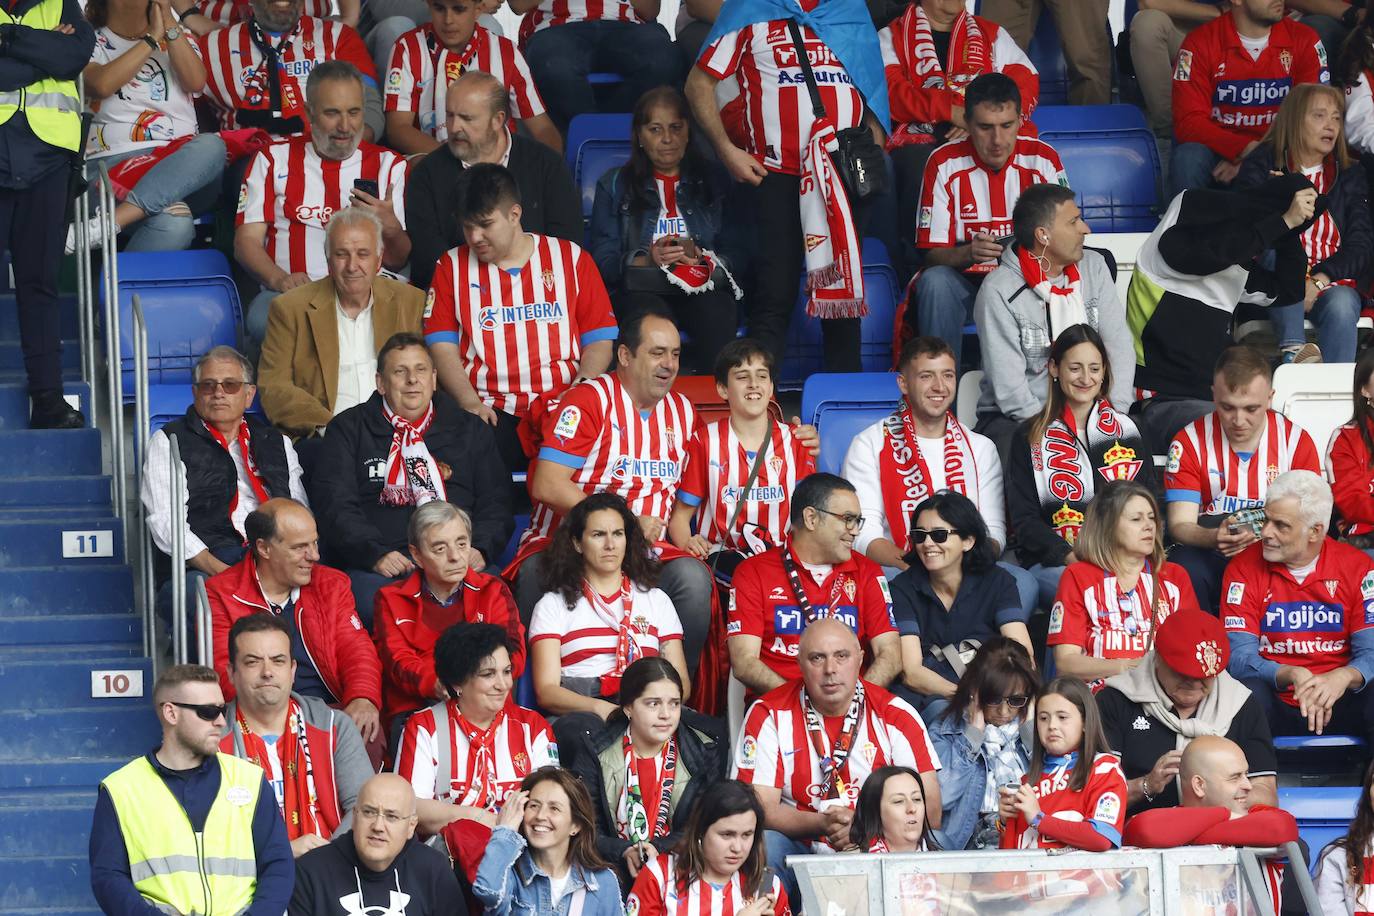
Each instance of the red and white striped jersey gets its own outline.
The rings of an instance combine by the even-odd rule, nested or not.
[[[774,423],[767,456],[752,487],[744,490],[756,454],[744,450],[728,417],[698,428],[689,446],[677,499],[696,508],[697,531],[711,544],[748,553],[755,552],[744,533],[750,531],[753,539],[774,546],[782,544],[789,529],[790,496],[798,481],[815,472],[814,458],[785,423]],[[732,530],[726,530],[741,498],[745,502]]]
[[[1199,609],[1190,578],[1181,566],[1166,562],[1157,576],[1148,569],[1141,573],[1134,589],[1124,594],[1115,574],[1090,562],[1075,562],[1064,571],[1050,615],[1047,641],[1049,645],[1080,646],[1089,657],[1107,659],[1140,657],[1151,647],[1155,630],[1171,614],[1181,609]]]
[[[747,894],[740,881],[740,873],[736,872],[724,886],[717,888],[704,878],[698,878],[685,887],[680,886],[676,878],[677,857],[669,853],[662,853],[642,869],[637,876],[626,902],[626,912],[637,916],[732,916],[742,910],[755,895]],[[776,902],[771,911],[775,916],[789,916],[791,910],[779,876],[771,874],[771,888],[764,893],[773,893]]]
[[[607,292],[592,257],[575,243],[553,237],[531,234],[534,250],[525,266],[516,272],[483,262],[465,245],[447,251],[436,265],[424,312],[424,332],[429,343],[450,343],[458,346],[471,383],[483,402],[495,409],[523,418],[533,399],[547,391],[562,389],[576,377],[582,352],[589,344],[616,338],[617,327]]]
[[[528,119],[544,113],[545,107],[538,93],[526,60],[513,42],[478,25],[467,45],[461,52],[450,51],[439,42],[430,23],[400,35],[393,49],[385,82],[385,111],[415,112],[417,128],[441,142],[446,140],[446,95],[448,85],[470,69],[491,74],[508,89],[512,114],[517,119]]]
[[[1018,136],[1011,158],[1001,170],[993,172],[979,160],[971,141],[967,139],[942,145],[931,154],[924,169],[916,242],[919,248],[950,247],[968,242],[977,232],[986,232],[997,238],[1011,234],[1013,209],[1022,192],[1033,184],[1048,183],[1069,185],[1060,157],[1049,144],[1033,137]],[[992,262],[971,265],[967,273],[988,273],[997,265]]]
[[[270,110],[269,80],[263,64],[264,55],[254,42],[247,23],[239,22],[226,28],[218,29],[199,39],[207,73],[205,93],[218,114],[221,130],[240,128],[235,111],[243,109]],[[327,60],[344,60],[357,66],[367,84],[376,85],[376,70],[362,40],[354,30],[341,22],[307,16],[302,18],[281,49],[281,83],[282,117],[298,116],[305,122],[306,80],[315,66]],[[269,40],[278,41],[283,37],[268,34]]]
[[[813,106],[785,19],[757,23],[722,36],[701,54],[696,65],[720,81],[734,75],[739,85],[744,114],[743,131],[748,151],[760,158],[766,169],[800,175],[802,154],[814,119]],[[825,108],[839,130],[860,125],[864,109],[863,98],[838,58],[808,26],[801,26],[803,40]]]
[[[1243,508],[1263,505],[1268,485],[1282,473],[1298,468],[1322,474],[1319,455],[1309,435],[1276,411],[1269,410],[1267,423],[1254,452],[1243,458],[1232,449],[1219,418],[1215,413],[1209,413],[1178,432],[1170,446],[1166,467],[1165,484],[1167,502],[1186,501],[1199,503],[1201,515],[1229,515]]]
[[[799,678],[772,690],[753,703],[746,714],[734,756],[733,777],[748,784],[780,789],[782,802],[807,812],[815,812],[821,797],[821,768],[814,742],[808,732],[802,702],[803,683]],[[908,766],[923,774],[940,769],[939,761],[919,714],[906,702],[883,689],[865,682],[865,708],[850,751],[839,771],[836,785],[839,796],[853,808],[862,785],[872,771],[886,765]],[[838,736],[843,717],[823,717],[829,743]],[[816,851],[830,848],[821,842]]]
[[[614,670],[620,630],[595,610],[585,596],[581,596],[570,612],[561,593],[549,592],[544,595],[534,607],[528,632],[529,644],[542,639],[557,639],[560,643],[560,662],[563,675],[571,677],[599,677]],[[662,644],[674,640],[681,640],[683,635],[680,618],[666,593],[657,588],[647,589],[635,584],[631,602],[631,620],[636,624],[631,636],[644,657],[659,655]],[[622,598],[617,595],[607,607],[620,620],[625,614]]]
[[[522,48],[531,35],[540,30],[574,22],[597,21],[644,22],[628,0],[541,0],[538,6],[526,14],[519,29],[519,37]]]
[[[199,11],[222,28],[247,19],[251,13],[251,4],[245,0],[204,0],[199,5]],[[304,8],[303,15],[323,19],[328,19],[336,14],[334,0],[304,0]]]
[[[494,810],[515,790],[526,775],[543,766],[559,766],[558,751],[551,727],[538,713],[509,702],[495,736],[495,798],[478,799],[482,788],[471,781],[470,744],[458,722],[457,701],[449,700],[415,713],[406,722],[397,759],[396,772],[411,783],[417,798],[436,799],[458,805],[476,805]],[[439,760],[435,742],[437,709],[445,711],[449,722],[451,772],[446,775],[438,773]]]
[[[1091,763],[1092,769],[1082,791],[1069,789],[1073,766],[1060,766],[1044,774],[1032,785],[1040,808],[1045,818],[1056,818],[1073,823],[1096,822],[1098,831],[1119,848],[1126,818],[1127,788],[1119,757],[1102,752]],[[1001,838],[1000,849],[1048,849],[1065,848],[1065,843],[1043,837],[1037,828],[1031,826],[1018,813],[1006,825]],[[1045,762],[1048,770],[1051,760],[1061,760],[1065,758],[1051,758]],[[1022,782],[1030,782],[1029,773]]]
[[[1309,266],[1314,267],[1334,256],[1341,248],[1341,233],[1328,208],[1324,208],[1309,228],[1301,234],[1300,238]],[[1303,174],[1308,177],[1319,194],[1329,193],[1334,182],[1334,163],[1329,163],[1310,169],[1304,169]],[[1337,278],[1333,282],[1340,285],[1355,286],[1355,281],[1350,278]]]
[[[689,442],[697,426],[695,410],[688,397],[670,390],[647,416],[640,413],[615,371],[572,387],[562,398],[558,409],[546,418],[542,447],[537,458],[573,468],[572,482],[588,494],[605,491],[624,496],[635,515],[649,515],[667,522],[677,491]],[[531,522],[522,542],[551,535],[561,519],[548,506],[535,502],[531,515]]]
[[[338,161],[321,158],[309,137],[296,137],[264,148],[255,155],[241,189],[236,224],[267,223],[265,248],[276,264],[289,273],[302,272],[317,280],[328,275],[324,244],[324,230],[333,214],[348,205],[355,179],[376,180],[382,198],[390,194],[398,221],[405,227],[404,201],[407,161],[401,154],[365,142],[346,160]]]

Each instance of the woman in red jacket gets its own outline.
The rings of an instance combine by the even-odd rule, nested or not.
[[[1374,377],[1374,349],[1365,349],[1355,364],[1353,387],[1353,415],[1351,421],[1336,431],[1328,447],[1327,474],[1332,488],[1341,538],[1368,552],[1374,548]]]

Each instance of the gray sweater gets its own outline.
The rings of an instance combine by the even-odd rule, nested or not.
[[[1045,303],[1027,286],[1013,246],[1006,246],[997,268],[983,281],[975,300],[974,317],[979,337],[984,372],[977,411],[979,415],[1000,413],[1018,421],[1028,420],[1042,410],[1049,388],[1047,364],[1052,342]],[[1079,265],[1087,322],[1103,337],[1114,381],[1108,395],[1113,405],[1124,414],[1133,402],[1134,353],[1132,337],[1114,281],[1101,254],[1087,248]]]

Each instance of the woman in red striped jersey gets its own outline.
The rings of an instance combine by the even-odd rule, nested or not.
[[[625,905],[628,916],[739,916],[789,916],[788,898],[778,877],[767,868],[763,826],[764,810],[752,788],[733,779],[718,784],[695,808],[678,852],[661,854],[640,871]]]
[[[1374,762],[1364,774],[1362,798],[1346,835],[1331,842],[1319,854],[1315,883],[1322,910],[1328,916],[1367,916],[1374,913]]]
[[[874,853],[885,852],[918,852],[945,848],[943,839],[927,820],[924,793],[918,772],[908,767],[884,766],[873,771],[860,789],[850,833],[851,842],[858,851]]]

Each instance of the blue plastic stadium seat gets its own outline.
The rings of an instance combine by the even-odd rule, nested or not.
[[[1076,193],[1084,218],[1094,230],[1104,232],[1151,232],[1158,223],[1160,163],[1154,135],[1146,128],[1122,128],[1093,131],[1077,130],[1065,133],[1042,131],[1041,137],[1059,152],[1071,186]]]
[[[178,252],[127,252],[118,254],[120,322],[120,346],[125,402],[133,400],[133,337],[132,300],[138,294],[148,327],[148,378],[150,385],[176,384],[188,403],[191,372],[196,359],[217,345],[237,346],[242,317],[241,305],[226,257],[213,249]],[[104,284],[100,285],[102,306]]]
[[[149,413],[150,423],[149,434],[154,433],[170,422],[183,417],[192,403],[193,395],[189,378],[183,383],[149,384]],[[256,394],[245,412],[267,422],[267,418],[260,404],[259,396]]]
[[[818,470],[837,474],[841,472],[845,454],[853,438],[866,427],[888,415],[899,397],[895,373],[887,372],[868,373],[816,373],[806,380],[802,398],[802,419],[817,426],[821,439],[821,452],[817,461]]]
[[[1278,736],[1273,739],[1275,749],[1281,752],[1295,752],[1312,749],[1341,749],[1364,750],[1365,742],[1359,736],[1347,735],[1327,734],[1318,736],[1314,735],[1302,736]]]
[[[1040,105],[1033,111],[1032,120],[1042,135],[1046,133],[1058,135],[1081,132],[1098,132],[1108,130],[1148,129],[1148,124],[1143,111],[1138,106],[1127,104],[1083,106],[1061,105]]]
[[[496,568],[501,569],[508,565],[514,557],[520,540],[525,531],[529,526],[529,514],[515,516],[515,528],[504,550],[495,563]]]
[[[1309,868],[1314,869],[1324,846],[1347,833],[1352,818],[1363,793],[1360,786],[1320,787],[1278,787],[1278,806],[1293,815],[1298,823],[1300,835],[1308,845],[1310,852]]]
[[[565,155],[582,198],[584,219],[589,218],[593,207],[596,183],[605,172],[626,162],[630,152],[630,134],[631,114],[585,114],[574,117],[569,126]]]

